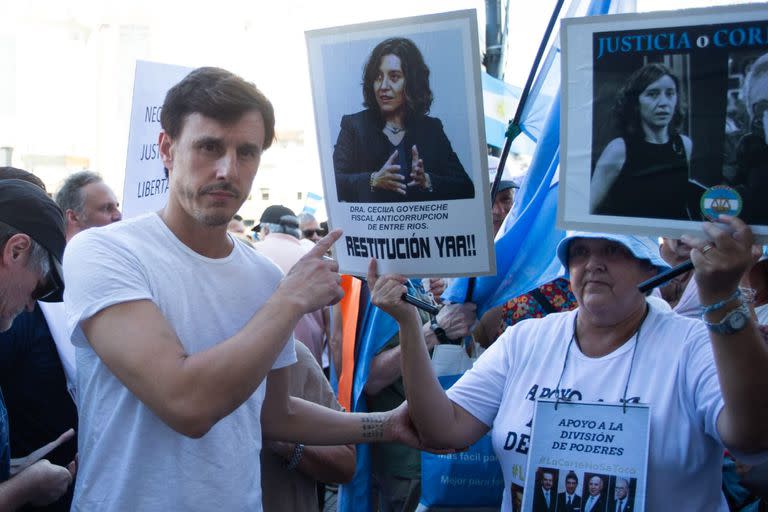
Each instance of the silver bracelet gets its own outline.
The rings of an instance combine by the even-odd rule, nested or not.
[[[757,291],[753,288],[745,287],[740,287],[739,289],[743,298],[743,301],[747,304],[754,304],[756,296]]]
[[[302,443],[295,443],[294,449],[290,458],[286,465],[286,469],[291,470],[295,469],[299,464],[303,454],[304,446]]]
[[[702,305],[702,319],[705,314],[713,312],[723,308],[725,306],[730,302],[736,299],[740,299],[742,295],[741,289],[737,288],[735,292],[727,298],[720,301],[714,304],[708,305]]]

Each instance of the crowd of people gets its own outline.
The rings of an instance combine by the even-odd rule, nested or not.
[[[358,324],[345,321],[338,305],[344,293],[337,263],[327,255],[342,232],[324,229],[313,216],[274,204],[265,210],[251,237],[237,213],[250,191],[262,154],[274,140],[274,113],[271,103],[254,85],[221,68],[199,68],[169,90],[162,108],[159,154],[169,177],[169,200],[162,210],[123,221],[114,193],[97,174],[85,170],[69,177],[52,200],[35,175],[12,167],[0,170],[0,511],[33,508],[86,511],[223,510],[309,511],[333,510],[335,484],[349,482],[357,472],[356,445],[373,443],[371,477],[376,511],[421,511],[421,450],[449,452],[466,449],[489,432],[505,478],[500,510],[519,510],[522,476],[511,469],[528,463],[528,449],[504,449],[510,431],[530,436],[535,400],[527,398],[534,387],[577,390],[584,401],[650,403],[650,440],[645,501],[647,510],[722,510],[758,504],[761,490],[745,474],[765,463],[768,450],[768,348],[762,331],[768,299],[765,258],[746,223],[728,216],[703,226],[708,239],[690,236],[658,243],[647,237],[587,232],[568,233],[556,250],[566,274],[476,318],[475,304],[442,304],[445,281],[380,274],[373,259],[359,299],[362,307],[373,305],[397,321],[397,333],[382,340],[365,369],[367,412],[347,412],[329,383],[348,370],[361,348],[344,346],[363,338]],[[563,472],[561,489],[552,470],[541,470],[531,486],[534,510],[608,512],[634,510],[635,479]],[[485,351],[451,389],[442,389],[430,357],[436,346],[464,341],[471,353]],[[695,268],[646,297],[636,285],[689,257]],[[402,59],[415,58],[405,41],[390,40],[373,61],[371,86],[395,90],[396,80],[376,75],[395,48],[404,47]],[[496,232],[510,214],[517,184],[503,180],[491,212]],[[406,292],[441,308],[434,317],[402,301]],[[387,113],[391,100],[379,106],[385,127],[403,120]],[[739,463],[738,479],[723,479],[724,462]],[[675,82],[665,74],[645,80]]]

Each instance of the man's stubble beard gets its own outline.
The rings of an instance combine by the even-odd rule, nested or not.
[[[190,212],[193,218],[201,224],[207,227],[217,227],[228,224],[234,214],[242,205],[243,201],[238,198],[240,203],[235,211],[231,214],[220,212],[209,213],[195,206],[199,204],[196,200],[201,199],[205,194],[198,193],[185,188],[183,194],[192,206],[192,211]]]

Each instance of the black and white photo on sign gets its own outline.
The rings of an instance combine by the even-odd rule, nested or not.
[[[308,31],[307,38],[319,150],[329,224],[345,231],[334,252],[343,272],[365,275],[370,257],[379,259],[380,271],[394,271],[411,276],[485,275],[493,272],[492,230],[479,68],[476,14],[473,10]]]
[[[561,166],[561,192],[558,216],[561,227],[672,236],[699,231],[702,220],[712,219],[721,214],[738,215],[753,226],[753,230],[760,240],[768,236],[768,209],[761,199],[768,193],[768,146],[763,125],[768,109],[768,29],[768,10],[763,6],[741,6],[690,10],[683,16],[655,13],[615,16],[608,19],[567,20],[564,25],[563,94],[564,131]]]

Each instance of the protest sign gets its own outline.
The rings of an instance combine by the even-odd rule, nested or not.
[[[396,272],[411,276],[489,275],[495,272],[482,98],[476,15],[474,10],[368,23],[306,32],[320,158],[329,224],[345,231],[335,250],[342,272],[364,276],[371,256],[378,259],[380,272]]]
[[[160,131],[160,116],[164,99],[168,90],[188,74],[193,69],[179,66],[137,60],[136,65],[131,112],[130,125],[122,206],[124,218],[129,218],[164,207],[168,197],[168,183],[159,153],[158,138]]]
[[[616,500],[624,500],[620,509],[641,512],[645,510],[645,501],[649,443],[650,409],[646,404],[616,404],[561,401],[538,399],[536,403],[522,506],[522,510],[537,510],[533,503],[546,498],[542,490],[549,488],[549,499],[571,503],[586,510],[606,510],[606,505],[614,504],[611,510],[616,510]]]
[[[768,210],[763,199],[768,193],[768,138],[763,124],[768,112],[768,8],[761,4],[564,20],[561,33],[563,46],[561,183],[557,222],[563,228],[679,237],[682,233],[701,233],[701,221],[723,214],[738,215],[751,225],[759,239],[768,240]]]

